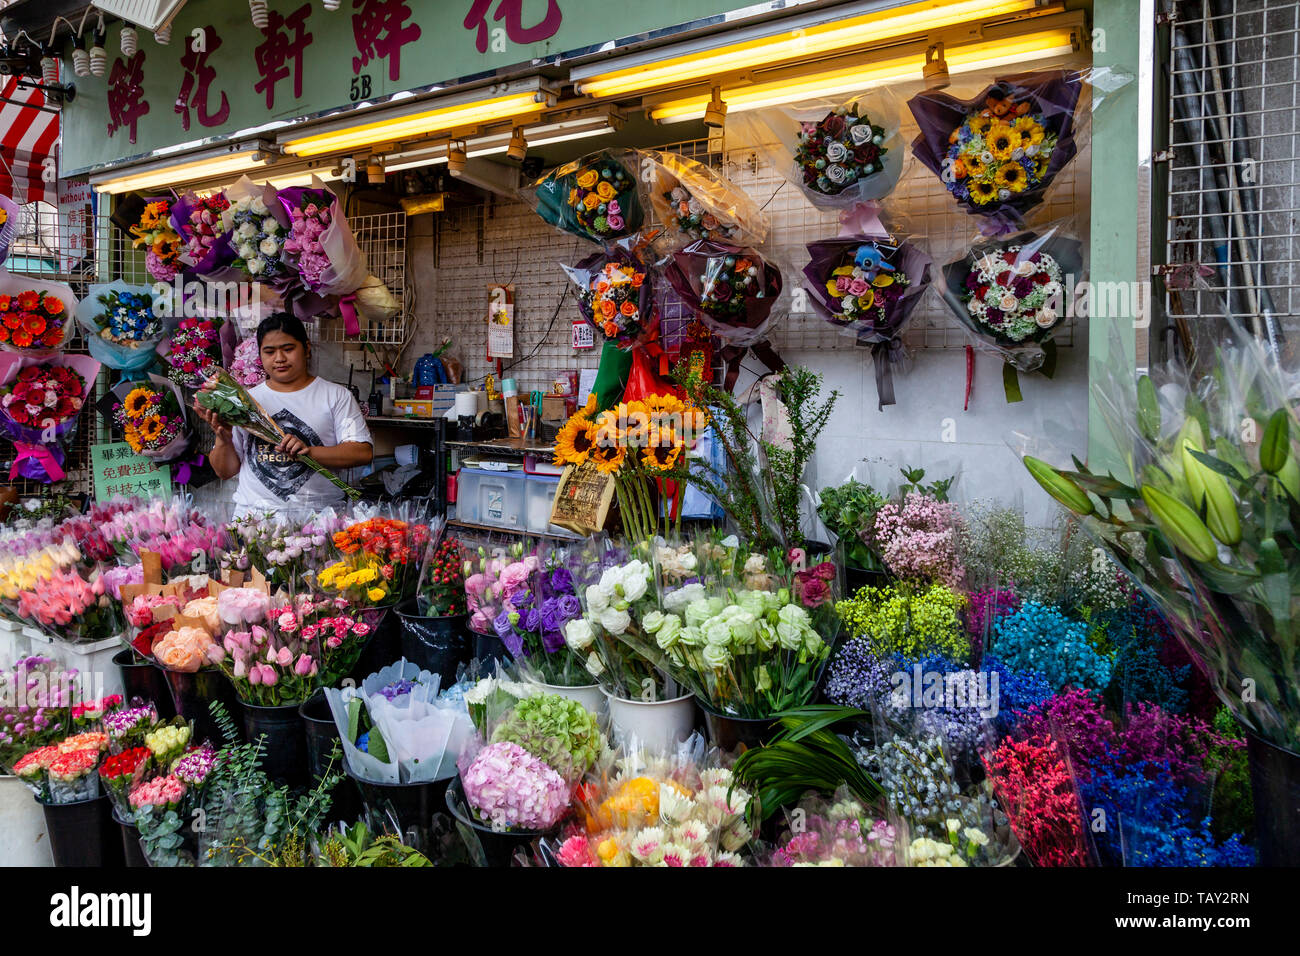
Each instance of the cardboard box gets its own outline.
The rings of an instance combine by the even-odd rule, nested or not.
[[[394,405],[395,415],[413,417],[433,417],[433,404],[432,400],[408,399],[394,399]]]

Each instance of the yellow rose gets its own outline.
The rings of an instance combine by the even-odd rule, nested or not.
[[[599,174],[597,170],[593,169],[589,169],[577,175],[576,180],[578,187],[584,190],[593,188],[599,180]]]
[[[386,596],[386,592],[383,588],[375,587],[367,591],[367,597],[373,602],[377,602],[381,600]]]
[[[596,192],[602,201],[608,202],[614,198],[617,194],[612,184],[607,181],[602,181],[596,187]]]
[[[586,209],[593,210],[600,204],[600,198],[594,191],[585,195],[583,199],[583,204]]]

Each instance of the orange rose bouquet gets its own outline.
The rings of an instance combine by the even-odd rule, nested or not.
[[[658,319],[653,299],[653,286],[649,269],[634,251],[620,245],[609,252],[597,253],[582,260],[575,265],[562,267],[578,287],[579,308],[585,320],[608,340],[612,341],[621,349],[628,350],[654,339],[658,328]]]

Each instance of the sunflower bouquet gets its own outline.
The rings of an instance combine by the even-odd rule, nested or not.
[[[112,420],[134,452],[148,458],[160,461],[173,460],[186,450],[188,437],[183,407],[172,385],[159,377],[153,375],[147,380],[138,380],[119,383],[113,390]]]
[[[66,344],[65,327],[68,315],[68,304],[63,299],[48,292],[28,289],[12,295],[0,294],[0,347],[13,352],[47,353]]]
[[[158,198],[146,203],[139,223],[130,227],[134,248],[147,247],[146,268],[154,279],[161,282],[170,282],[182,267],[180,257],[184,242],[171,223],[171,201],[165,198]]]
[[[1080,77],[1061,71],[1044,71],[999,79],[972,100],[962,101],[944,92],[924,91],[908,101],[921,133],[912,146],[916,157],[941,179],[946,189],[972,214],[1004,220],[1009,227],[1018,224],[1024,212],[1038,203],[1053,178],[1077,153],[1073,129],[1073,113],[1083,88]]]
[[[615,477],[617,498],[627,535],[636,540],[648,540],[657,533],[661,509],[656,488],[661,479],[681,478],[685,457],[708,424],[707,412],[669,393],[647,395],[644,400],[625,402],[597,414],[595,396],[562,426],[555,442],[554,459],[557,465],[580,465],[590,462],[602,473]],[[685,486],[679,480],[674,493],[681,495]]]
[[[196,399],[203,407],[216,412],[228,424],[242,428],[254,437],[276,446],[287,437],[279,425],[226,369],[215,368],[215,387],[197,392]],[[359,491],[346,483],[331,471],[307,455],[301,455],[298,460],[327,479],[352,499],[361,497]]]

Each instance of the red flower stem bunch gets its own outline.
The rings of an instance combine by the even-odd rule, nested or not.
[[[1015,835],[1034,864],[1043,867],[1086,866],[1090,864],[1079,800],[1070,771],[1060,750],[1049,736],[1034,736],[1020,741],[1005,739],[984,761],[985,769]]]

